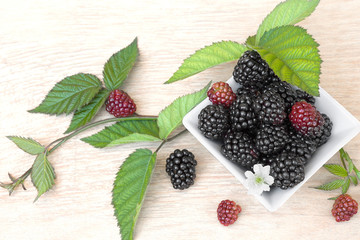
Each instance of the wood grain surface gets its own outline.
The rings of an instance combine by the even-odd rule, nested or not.
[[[58,117],[26,112],[39,104],[47,93],[55,84],[66,76],[81,72],[90,73],[102,77],[103,64],[113,53],[126,46],[137,36],[139,40],[140,57],[123,87],[136,101],[139,115],[156,115],[177,97],[198,90],[210,81],[226,81],[231,75],[235,62],[218,66],[183,81],[168,85],[163,84],[177,69],[185,58],[199,48],[221,40],[245,41],[247,36],[255,34],[259,23],[280,0],[227,0],[219,1],[197,0],[169,1],[164,0],[142,1],[28,1],[24,0],[12,1],[1,0],[0,13],[0,108],[1,125],[0,134],[0,181],[7,181],[9,172],[18,177],[31,166],[34,157],[22,152],[4,136],[19,135],[33,138],[45,145],[62,136],[72,117],[63,115]],[[135,239],[346,239],[360,239],[360,213],[349,222],[336,224],[330,212],[333,202],[326,200],[340,192],[323,192],[310,188],[334,178],[325,169],[320,170],[276,212],[270,213],[253,197],[247,194],[246,190],[191,134],[187,133],[160,149],[157,163],[135,231]],[[106,149],[96,149],[78,139],[102,129],[98,127],[72,139],[52,154],[49,159],[55,168],[57,178],[55,187],[33,204],[37,192],[28,178],[25,183],[27,191],[17,190],[10,198],[4,189],[0,189],[0,240],[38,239],[121,239],[111,203],[111,191],[115,175],[124,159],[137,148],[148,148],[155,150],[159,143],[130,144]],[[360,119],[360,27],[360,0],[322,0],[314,14],[301,23],[320,44],[322,62],[321,86],[357,118]],[[164,169],[165,159],[174,148],[187,148],[195,154],[198,161],[197,178],[194,186],[185,191],[174,190]],[[244,208],[238,221],[230,227],[224,227],[218,223],[216,215],[217,204],[224,199],[236,200]],[[353,158],[355,163],[360,167],[360,136],[356,136],[345,148]],[[349,193],[360,202],[360,186],[350,189]],[[107,118],[108,114],[102,109],[97,119]],[[339,163],[339,155],[330,158],[329,163]]]

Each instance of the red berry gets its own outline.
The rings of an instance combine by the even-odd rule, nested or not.
[[[212,85],[212,87],[208,90],[207,94],[211,102],[216,105],[221,105],[227,108],[229,108],[231,104],[235,101],[236,97],[236,95],[232,90],[228,83],[222,82],[217,82]]]
[[[345,221],[349,221],[351,217],[357,213],[358,209],[358,204],[352,197],[347,194],[342,194],[336,199],[332,209],[332,214],[337,222]]]
[[[321,135],[323,129],[324,121],[323,117],[321,116],[320,112],[318,112],[314,106],[304,101],[300,101],[295,103],[292,107],[292,109],[289,115],[289,119],[292,125],[297,131],[306,136],[311,137],[316,137]]]
[[[106,109],[108,112],[116,117],[126,117],[132,115],[136,110],[136,105],[134,102],[126,92],[116,89],[111,92],[106,102]]]
[[[241,211],[242,210],[240,206],[238,205],[233,201],[227,200],[222,200],[218,206],[217,211],[218,220],[221,221],[219,222],[225,226],[227,226],[232,224],[237,220],[238,216],[238,215]]]

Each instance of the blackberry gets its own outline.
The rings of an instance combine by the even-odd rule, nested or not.
[[[336,199],[332,209],[332,214],[337,222],[345,221],[349,221],[351,217],[357,213],[358,209],[358,204],[350,195],[346,194],[342,194]]]
[[[270,158],[269,157],[270,169],[270,175],[274,177],[274,186],[279,187],[282,189],[287,189],[293,187],[299,183],[304,180],[305,176],[304,169],[304,164],[299,157],[294,154],[290,153],[283,152]]]
[[[267,124],[262,124],[258,130],[256,135],[255,144],[256,147],[262,155],[263,154],[267,155],[272,154],[278,152],[284,148],[287,143],[289,139],[289,135],[285,127],[286,126],[278,126]]]
[[[287,153],[292,153],[298,156],[303,163],[305,163],[311,158],[312,154],[316,151],[317,147],[317,146],[314,140],[307,138],[301,134],[298,133],[294,131],[290,131],[289,136],[290,136],[288,144],[285,146],[284,151],[289,152]]]
[[[307,93],[306,92],[299,89],[297,89],[296,92],[296,102],[302,101],[303,100],[313,105],[314,105],[316,101],[314,96],[311,95]]]
[[[107,111],[114,116],[118,118],[121,117],[126,117],[131,115],[135,113],[136,109],[136,105],[129,95],[125,92],[121,90],[116,89],[111,92],[106,102],[106,111]]]
[[[197,166],[197,162],[194,158],[194,155],[189,151],[185,149],[182,150],[176,149],[173,153],[172,152],[166,160],[166,171],[171,178],[171,182],[174,189],[178,189],[183,190],[189,187],[194,184],[194,179],[196,178],[195,169],[196,164]]]
[[[230,127],[229,120],[229,114],[228,112],[223,106],[219,105],[209,105],[202,109],[199,115],[198,116],[198,126],[200,130],[204,136],[210,139],[216,140],[217,139],[221,139],[229,128]]]
[[[222,153],[225,157],[233,162],[237,163],[242,166],[249,169],[258,162],[259,153],[251,139],[249,135],[243,132],[233,132],[229,131],[225,136],[224,143],[221,148]]]
[[[325,114],[321,114],[324,120],[324,124],[322,128],[322,130],[320,136],[316,137],[313,139],[315,142],[317,147],[319,147],[325,143],[326,143],[329,138],[330,138],[331,134],[331,132],[333,124],[329,117]]]
[[[292,105],[295,103],[296,98],[296,94],[295,90],[291,87],[291,85],[286,82],[282,81],[276,81],[278,82],[274,82],[269,85],[265,87],[264,91],[274,90],[275,92],[279,94],[284,101],[285,105],[285,112],[288,114],[291,110]]]
[[[230,118],[231,128],[236,131],[239,131],[252,128],[256,125],[257,121],[252,105],[252,99],[248,94],[244,94],[242,95],[237,97],[237,98],[230,107],[230,112],[229,110]]]
[[[292,109],[289,115],[289,119],[291,123],[293,128],[298,132],[302,134],[307,137],[314,138],[321,136],[323,130],[324,120],[322,116],[316,109],[314,106],[304,101],[300,101],[295,103],[292,107]]]
[[[259,121],[263,123],[269,123],[275,125],[281,125],[286,117],[285,108],[285,103],[284,101],[279,94],[272,89],[268,89],[268,90],[264,92],[254,100],[254,102],[253,107]]]
[[[220,202],[217,209],[217,216],[219,221],[222,225],[227,226],[232,224],[238,219],[238,215],[241,211],[242,210],[239,204],[238,206],[234,201],[226,200],[224,200]]]
[[[248,50],[241,56],[236,65],[233,72],[233,76],[235,81],[242,85],[242,87],[252,89],[263,89],[264,85],[268,83],[269,71],[269,66],[261,57],[256,51],[252,50]]]
[[[212,87],[208,90],[207,94],[209,98],[210,101],[215,105],[222,105],[226,108],[229,108],[236,98],[236,95],[232,90],[228,83],[222,82],[217,82],[212,85]]]

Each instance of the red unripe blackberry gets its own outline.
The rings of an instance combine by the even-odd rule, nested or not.
[[[121,90],[116,89],[111,92],[106,102],[106,109],[108,112],[116,117],[127,117],[135,113],[136,109],[136,105],[134,102],[127,93]]]
[[[351,217],[357,213],[358,209],[358,204],[352,197],[347,194],[342,194],[336,199],[332,209],[332,214],[337,222],[345,221],[349,221]]]
[[[229,108],[236,98],[236,94],[234,93],[228,83],[222,82],[221,81],[213,84],[211,88],[208,90],[207,95],[212,103],[216,105],[221,105],[225,107],[225,108]]]
[[[218,220],[221,221],[219,222],[225,226],[231,225],[232,224],[238,219],[238,215],[241,211],[242,210],[240,206],[238,205],[233,201],[227,200],[222,200],[218,206],[217,211]]]
[[[318,112],[314,106],[304,101],[300,101],[295,103],[292,107],[292,109],[289,115],[289,119],[292,125],[296,130],[305,136],[313,138],[321,135],[324,122],[322,115]]]

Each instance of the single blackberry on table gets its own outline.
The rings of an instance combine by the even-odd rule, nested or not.
[[[283,149],[288,142],[289,140],[289,135],[287,129],[283,126],[279,126],[268,124],[262,124],[258,130],[256,136],[255,141],[255,145],[261,154],[263,154],[267,155],[276,153]]]
[[[242,87],[252,89],[256,89],[260,90],[268,83],[269,75],[269,66],[261,57],[256,51],[252,50],[248,50],[241,56],[236,65],[233,72],[233,76],[235,81],[242,85]]]
[[[228,112],[223,106],[219,105],[209,105],[202,109],[199,115],[198,116],[198,127],[204,136],[210,139],[216,140],[217,139],[221,139],[229,128],[230,128],[229,118],[229,114]]]
[[[312,154],[316,151],[317,147],[317,145],[315,141],[311,139],[307,138],[301,134],[294,131],[290,131],[289,136],[289,141],[287,145],[285,146],[284,151],[295,154],[296,155],[301,159],[301,161],[305,163],[311,158]]]
[[[307,137],[313,138],[321,136],[323,130],[324,120],[323,116],[318,112],[314,106],[304,101],[300,101],[295,103],[292,107],[292,109],[289,115],[289,119],[292,125],[292,127],[296,129],[296,131],[302,134]]]
[[[330,139],[333,124],[329,117],[325,114],[321,114],[324,120],[324,124],[322,128],[321,134],[313,139],[315,142],[317,147],[319,147],[328,141],[329,137]]]
[[[304,180],[305,176],[304,169],[304,164],[299,157],[291,153],[283,152],[279,154],[274,156],[273,156],[268,159],[270,166],[270,175],[274,177],[274,186],[279,187],[282,189],[287,189],[293,187],[299,183]]]
[[[232,90],[228,83],[222,82],[217,82],[212,85],[212,87],[208,90],[207,95],[212,103],[216,105],[221,105],[225,107],[225,108],[229,108],[236,98],[236,95]]]
[[[239,131],[247,129],[254,128],[257,122],[257,121],[253,108],[252,98],[247,94],[243,94],[243,95],[237,97],[237,98],[230,107],[230,111],[229,112],[230,118],[231,128],[236,131]]]
[[[174,189],[178,189],[183,190],[189,187],[194,184],[194,179],[195,181],[196,175],[195,166],[197,165],[197,161],[195,159],[193,154],[189,151],[185,149],[182,150],[176,149],[173,153],[172,152],[166,160],[166,171],[171,178],[171,182]]]
[[[284,101],[285,105],[285,112],[288,113],[291,111],[291,108],[294,103],[295,103],[296,97],[296,93],[289,83],[282,81],[276,81],[278,82],[274,82],[265,87],[264,91],[274,90],[275,92],[279,94]]]
[[[296,92],[296,102],[302,101],[303,100],[313,105],[314,105],[316,101],[315,97],[307,93],[306,92],[299,89],[297,89]]]
[[[220,202],[217,209],[217,216],[219,221],[222,225],[227,226],[232,224],[238,219],[238,215],[241,211],[242,210],[240,206],[238,205],[233,201],[228,200],[224,200]]]
[[[224,143],[221,148],[222,153],[225,157],[233,162],[237,163],[242,166],[249,169],[258,162],[259,153],[251,139],[249,135],[243,132],[232,132],[230,129],[224,138]]]
[[[118,118],[121,117],[126,117],[131,115],[135,113],[136,109],[136,105],[134,102],[127,93],[121,90],[116,89],[111,92],[106,102],[106,111],[107,111],[114,116]]]
[[[256,98],[254,101],[253,107],[259,121],[263,123],[269,123],[275,125],[281,125],[286,117],[285,108],[285,103],[284,101],[279,94],[272,89],[269,89]]]
[[[345,221],[349,221],[351,217],[357,213],[358,209],[358,204],[350,195],[346,194],[342,194],[337,198],[336,199],[332,209],[332,214],[337,222]]]

